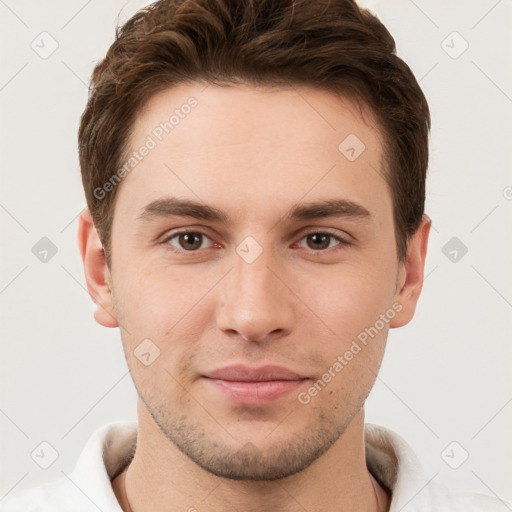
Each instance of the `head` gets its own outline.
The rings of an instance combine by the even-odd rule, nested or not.
[[[90,95],[79,129],[80,164],[88,208],[80,218],[79,239],[89,291],[98,306],[95,317],[103,326],[120,327],[127,363],[144,408],[166,438],[198,464],[212,473],[237,479],[274,479],[305,469],[337,441],[363,406],[382,360],[389,327],[401,327],[412,319],[421,288],[430,222],[424,213],[430,118],[426,100],[409,67],[396,54],[394,40],[377,18],[351,1],[301,1],[172,0],[157,2],[137,13],[118,30],[116,39],[93,73]],[[232,364],[285,366],[303,378],[294,391],[264,405],[226,397],[209,378],[215,370]]]

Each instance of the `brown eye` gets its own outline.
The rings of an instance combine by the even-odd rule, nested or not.
[[[164,243],[168,243],[178,250],[189,252],[193,252],[201,248],[203,244],[204,238],[208,238],[203,233],[199,232],[187,231],[176,233],[164,240]],[[174,239],[177,239],[177,246],[170,241]]]
[[[317,249],[327,249],[330,244],[331,235],[324,234],[320,233],[311,234],[307,235],[308,244],[310,248]]]
[[[315,251],[323,251],[335,247],[336,245],[341,246],[348,245],[348,243],[343,240],[339,237],[327,232],[313,232],[305,235],[301,240],[305,238],[307,247],[305,248],[311,249]],[[331,243],[333,240],[337,241],[337,244],[331,245]]]

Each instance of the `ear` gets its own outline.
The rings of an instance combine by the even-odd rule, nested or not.
[[[78,239],[79,248],[82,258],[87,286],[90,295],[97,306],[94,317],[98,323],[106,327],[118,327],[118,321],[113,306],[113,301],[111,289],[111,275],[107,265],[104,251],[99,236],[95,227],[89,210],[86,207],[79,216]]]
[[[424,214],[420,226],[408,243],[406,261],[400,264],[398,275],[395,297],[395,301],[403,307],[390,322],[390,327],[394,328],[403,326],[410,322],[414,315],[417,303],[422,289],[424,276],[424,270],[430,230],[432,222],[430,218]]]

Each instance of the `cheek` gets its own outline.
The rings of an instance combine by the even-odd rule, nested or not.
[[[122,332],[123,347],[131,376],[139,393],[152,403],[164,402],[170,399],[177,401],[182,405],[190,401],[188,390],[197,378],[195,360],[198,348],[192,339],[182,337],[178,329],[169,331],[170,327],[165,324],[161,326],[153,324],[151,319],[147,318],[147,325],[151,325],[150,329],[131,330],[130,333]],[[185,333],[190,336],[190,331]]]
[[[198,271],[194,274],[179,266],[171,268],[160,265],[148,265],[146,261],[139,264],[133,260],[129,268],[120,268],[116,275],[116,291],[118,306],[123,316],[128,331],[149,337],[154,336],[158,338],[174,328],[179,326],[183,319],[193,312],[194,305],[198,304],[215,282]]]
[[[121,331],[125,353],[130,368],[137,380],[153,389],[157,389],[156,382],[165,389],[172,389],[177,382],[187,383],[192,381],[195,375],[191,371],[198,349],[197,341],[205,330],[205,321],[211,321],[211,310],[205,296],[215,281],[207,276],[191,276],[177,268],[171,270],[155,267],[137,272],[135,264],[129,272],[118,272],[116,278],[119,285],[115,287],[118,317],[122,326]],[[143,364],[151,360],[149,366]]]
[[[329,381],[318,405],[325,400],[335,408],[339,403],[342,409],[360,404],[372,387],[382,360],[391,316],[385,321],[380,317],[390,310],[393,294],[391,274],[371,266],[347,265],[339,266],[334,272],[332,266],[324,278],[315,280],[319,286],[312,288],[310,279],[302,279],[297,282],[301,287],[296,293],[308,293],[308,304],[318,318],[308,315],[299,329],[303,330],[308,339],[323,338],[322,349],[324,363],[323,374],[319,376],[320,380],[319,387],[323,386],[322,382]]]
[[[348,264],[344,265],[326,267],[322,275],[317,272],[314,279],[304,275],[298,277],[295,291],[316,315],[316,326],[320,320],[329,335],[343,344],[355,337],[366,328],[372,326],[379,318],[390,307],[394,289],[394,282],[389,271],[385,272],[371,265],[363,265]]]

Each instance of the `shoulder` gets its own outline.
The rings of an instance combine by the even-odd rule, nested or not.
[[[401,436],[391,430],[381,426],[367,423],[365,427],[365,442],[367,467],[374,477],[391,492],[392,498],[389,512],[494,512],[503,512],[508,509],[512,511],[512,506],[499,498],[471,492],[458,491],[450,488],[442,482],[436,480],[436,475],[427,474],[411,447]]]
[[[26,489],[20,490],[14,490],[5,495],[0,497],[0,512],[97,512],[101,510],[112,512],[122,512],[112,488],[111,481],[126,463],[133,453],[136,444],[137,430],[137,422],[115,422],[100,427],[91,435],[84,447],[72,472],[50,482]]]
[[[504,501],[499,498],[478,493],[462,491],[456,491],[447,487],[443,484],[432,482],[428,489],[429,500],[433,507],[441,507],[448,512],[503,512],[511,509],[511,504]],[[403,512],[413,511],[418,509],[404,507]]]
[[[58,510],[65,510],[72,511],[79,510],[85,512],[89,510],[97,510],[91,502],[87,502],[86,498],[82,495],[77,487],[73,486],[72,482],[65,477],[62,477],[57,480],[34,487],[18,491],[14,491],[0,498],[0,512],[55,512]]]

